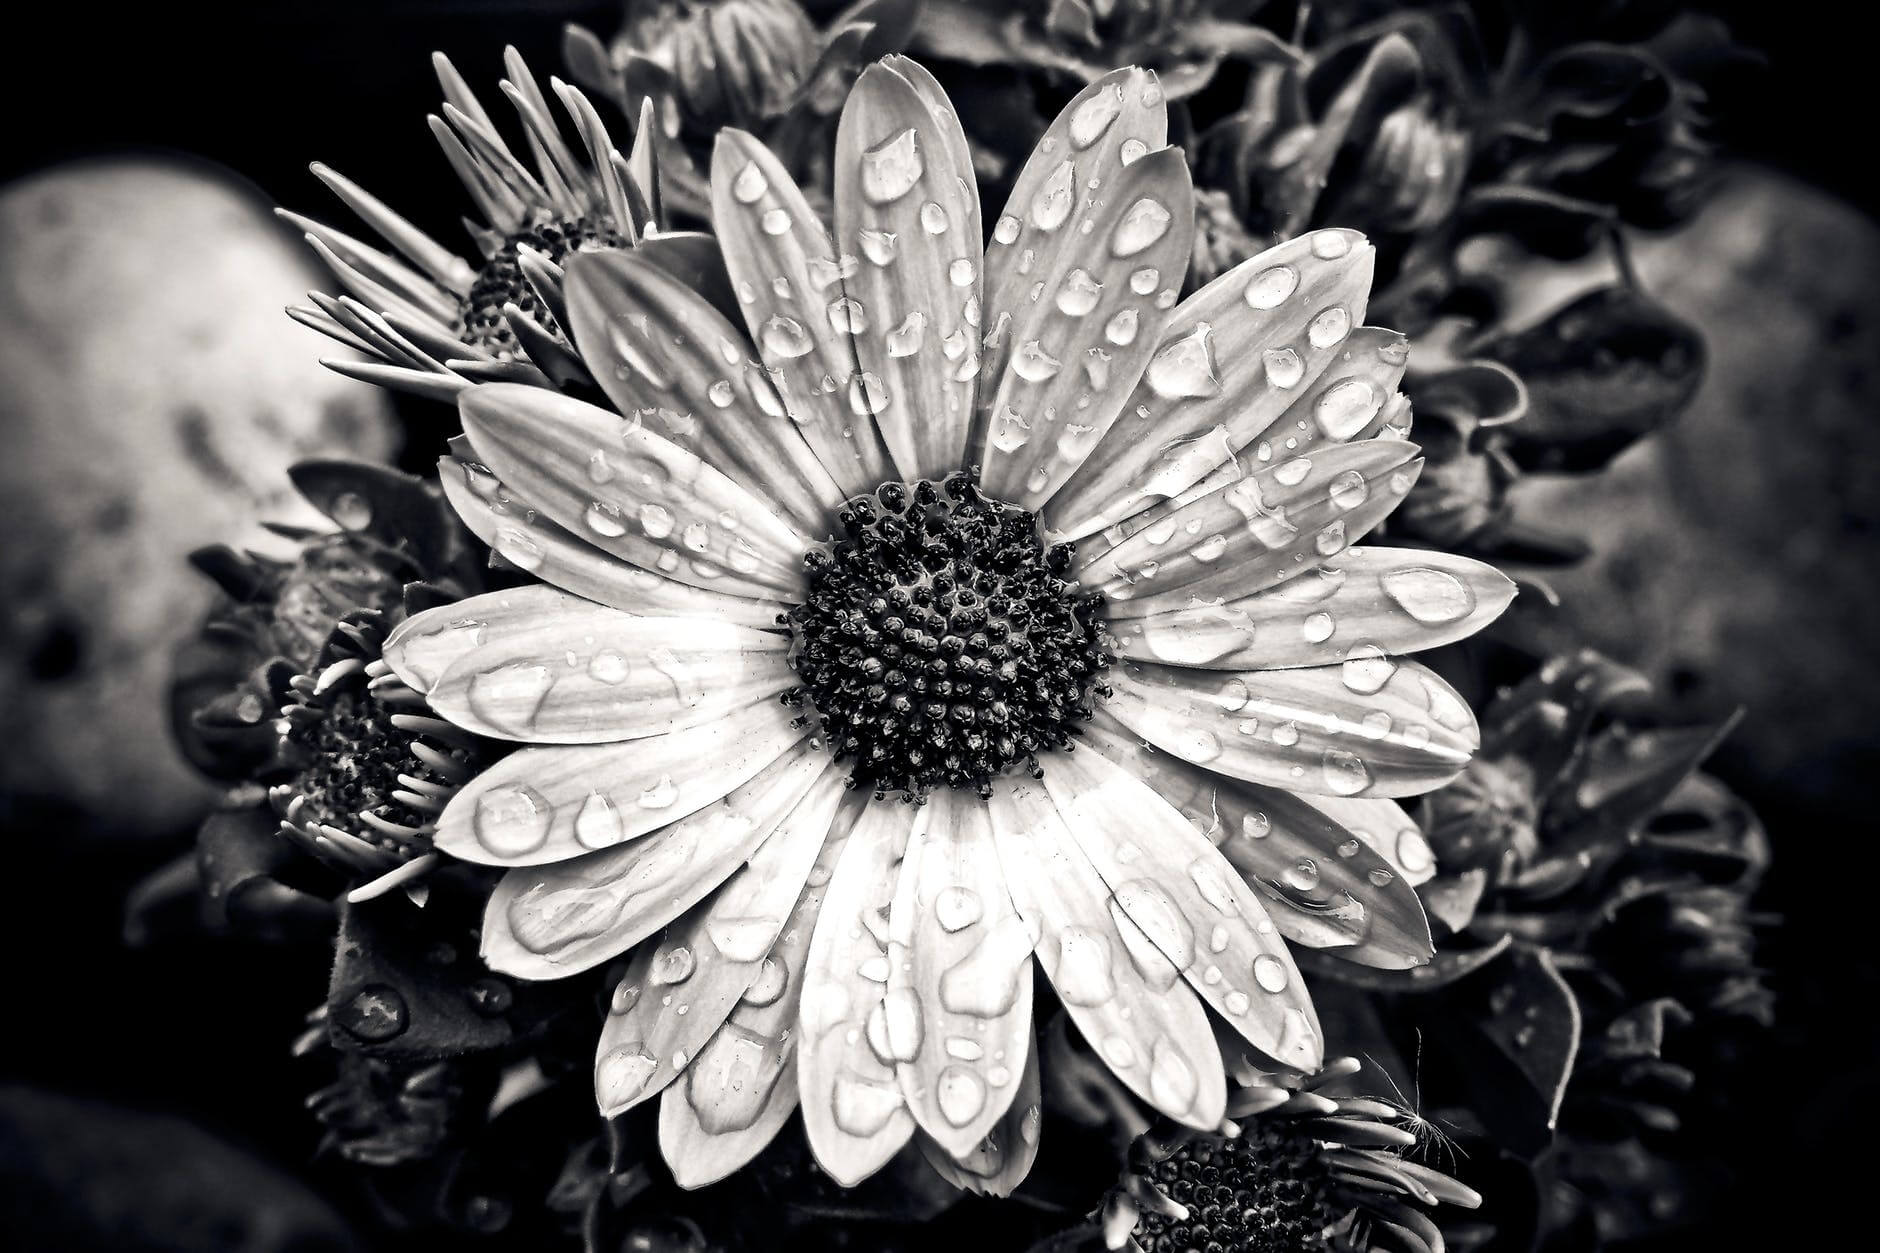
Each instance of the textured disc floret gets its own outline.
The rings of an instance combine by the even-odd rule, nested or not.
[[[785,617],[797,636],[791,662],[802,683],[782,697],[792,707],[811,702],[835,758],[852,762],[852,781],[881,795],[897,790],[916,801],[940,785],[988,792],[991,778],[1018,761],[1038,775],[1037,753],[1070,746],[1071,726],[1091,716],[1087,695],[1107,692],[1098,677],[1111,660],[1097,621],[1098,602],[1064,577],[1073,553],[1069,544],[1043,548],[1031,513],[987,497],[963,471],[938,482],[889,483],[848,501],[838,515],[843,535],[807,555],[808,600]]]
[[[1302,1130],[1280,1121],[1251,1125],[1238,1138],[1200,1137],[1147,1170],[1155,1187],[1186,1211],[1185,1217],[1146,1209],[1139,1219],[1134,1238],[1146,1253],[1173,1253],[1207,1249],[1238,1250],[1248,1253],[1308,1253],[1328,1247],[1323,1234],[1339,1215],[1331,1200],[1331,1171],[1317,1141]]]
[[[573,253],[592,248],[627,248],[631,241],[601,216],[585,216],[567,220],[545,220],[502,238],[460,300],[458,333],[468,343],[503,359],[515,359],[521,352],[503,311],[511,303],[553,334],[562,330],[523,272],[517,250],[527,246],[559,267]]]

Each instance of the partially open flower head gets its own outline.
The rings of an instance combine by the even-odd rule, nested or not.
[[[195,764],[217,778],[245,779],[276,756],[280,694],[288,679],[311,668],[341,618],[356,611],[397,611],[408,583],[429,580],[446,586],[451,597],[471,589],[463,578],[468,541],[434,485],[383,467],[343,461],[302,462],[288,471],[299,492],[336,524],[331,530],[270,526],[293,547],[290,555],[275,555],[214,545],[191,554],[192,563],[224,592],[201,636],[185,645],[175,663],[171,700],[178,739]]]
[[[1179,1253],[1214,1249],[1261,1253],[1365,1253],[1370,1249],[1438,1253],[1446,1243],[1428,1212],[1440,1203],[1475,1208],[1481,1197],[1441,1171],[1410,1158],[1421,1143],[1413,1116],[1395,1104],[1369,1097],[1332,1095],[1360,1068],[1356,1058],[1335,1059],[1317,1073],[1263,1072],[1245,1061],[1237,1063],[1228,1108],[1232,1134],[1201,1133],[1164,1123],[1135,1141],[1124,1181],[1109,1195],[1101,1215],[1104,1247],[1136,1253]]]
[[[554,78],[548,83],[561,109],[556,111],[521,57],[510,48],[501,90],[522,125],[521,157],[449,60],[438,53],[433,63],[446,100],[429,124],[443,154],[475,206],[479,220],[466,219],[476,249],[469,260],[433,238],[337,171],[316,163],[312,171],[384,241],[371,244],[296,213],[281,215],[302,230],[346,292],[338,297],[312,292],[312,305],[290,309],[292,316],[369,358],[366,362],[334,361],[328,364],[356,377],[447,400],[472,380],[565,381],[582,378],[565,331],[563,265],[582,251],[633,246],[658,238],[649,255],[695,282],[700,260],[711,256],[703,236],[665,231],[649,118],[642,117],[630,152],[617,149],[600,115],[580,91]],[[563,112],[578,140],[566,139]]]
[[[524,745],[459,789],[436,821],[439,852],[506,870],[483,919],[483,956],[500,973],[551,980],[626,957],[597,1051],[596,1097],[610,1116],[659,1095],[663,1153],[688,1187],[722,1177],[754,1156],[799,1106],[817,1160],[844,1185],[871,1174],[914,1137],[992,1191],[1010,1191],[1036,1153],[1040,1081],[1032,1024],[1034,963],[1120,1082],[1169,1118],[1205,1130],[1224,1117],[1227,1085],[1209,1014],[1272,1059],[1308,1072],[1321,1064],[1322,1035],[1288,942],[1399,970],[1432,955],[1414,884],[1430,874],[1429,848],[1396,800],[1452,779],[1478,744],[1474,716],[1444,680],[1402,655],[1465,637],[1506,607],[1513,585],[1487,566],[1434,552],[1353,547],[1410,490],[1418,451],[1399,437],[1402,337],[1362,324],[1372,253],[1355,232],[1322,230],[1255,258],[1178,303],[1193,240],[1188,177],[1153,74],[1120,69],[1080,92],[1045,136],[985,239],[968,147],[945,95],[918,64],[892,57],[862,74],[837,136],[833,236],[773,154],[745,133],[725,131],[712,162],[714,217],[741,325],[636,250],[577,255],[567,267],[567,326],[613,411],[541,387],[487,384],[460,397],[465,436],[440,479],[465,522],[509,563],[542,581],[417,614],[391,635],[384,660],[456,728]]]
[[[761,137],[816,202],[826,204],[829,190],[828,141],[846,93],[866,63],[904,47],[922,0],[857,0],[819,22],[796,0],[628,0],[618,32],[606,43],[581,26],[568,26],[563,47],[570,72],[578,81],[615,102],[630,116],[653,118],[669,199],[679,211],[701,219],[710,215],[710,144],[721,127],[733,126]]]

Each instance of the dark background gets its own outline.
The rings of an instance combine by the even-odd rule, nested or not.
[[[68,2],[8,16],[0,180],[73,156],[151,150],[203,156],[251,177],[267,199],[339,221],[344,217],[304,166],[325,159],[427,227],[453,236],[458,205],[422,120],[438,98],[426,56],[443,49],[479,84],[498,75],[501,45],[514,42],[543,77],[559,68],[560,26],[571,19],[605,32],[617,21],[614,4],[482,0],[331,0],[322,4],[152,4],[121,10]],[[111,840],[75,815],[25,809],[1,796],[8,901],[0,908],[1,1084],[19,1080],[146,1110],[176,1110],[303,1176],[315,1138],[285,1046],[320,991],[319,972],[274,968],[267,951],[215,943],[160,955],[124,951],[119,942],[120,902],[128,886],[185,842]],[[1778,850],[1764,903],[1786,920],[1766,941],[1782,1020],[1755,1082],[1736,1094],[1746,1181],[1706,1229],[1687,1238],[1708,1248],[1820,1246],[1803,1234],[1813,1215],[1841,1214],[1859,1231],[1867,1193],[1852,1178],[1865,1149],[1840,1150],[1835,1142],[1868,1130],[1862,1113],[1876,1101],[1875,940],[1864,885],[1871,877],[1871,767],[1880,756],[1869,741],[1839,746],[1839,766],[1804,776],[1773,777],[1727,747],[1716,768],[1761,808]],[[1871,51],[1834,5],[1794,3],[1709,5],[1770,62],[1753,100],[1729,113],[1721,138],[1732,151],[1789,172],[1876,212],[1871,166]],[[1874,663],[1865,653],[1839,660],[1864,670]],[[1847,561],[1870,555],[1850,545]]]

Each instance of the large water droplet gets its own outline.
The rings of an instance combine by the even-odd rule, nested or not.
[[[1122,108],[1122,92],[1120,86],[1113,84],[1107,88],[1099,91],[1073,110],[1068,130],[1071,143],[1078,149],[1087,148],[1104,134],[1116,120]]]
[[[1266,310],[1276,308],[1285,302],[1299,286],[1299,276],[1297,271],[1288,266],[1281,265],[1268,268],[1255,275],[1249,282],[1244,293],[1246,302],[1255,309]]]
[[[1074,206],[1076,174],[1073,162],[1067,158],[1053,172],[1033,199],[1029,211],[1031,222],[1036,229],[1048,232],[1058,230],[1068,218]]]
[[[931,235],[938,235],[947,232],[949,222],[945,210],[936,202],[929,201],[923,204],[919,213],[919,219],[924,231]]]
[[[762,962],[756,977],[741,999],[743,1003],[758,1007],[774,1004],[787,988],[789,980],[789,971],[782,962],[766,957]]]
[[[1302,858],[1283,872],[1282,877],[1286,883],[1295,889],[1303,892],[1310,891],[1318,885],[1320,878],[1320,872],[1316,862],[1310,858]]]
[[[1310,246],[1313,255],[1322,259],[1332,260],[1344,257],[1351,250],[1351,239],[1344,231],[1335,229],[1326,229],[1312,233]]]
[[[1351,323],[1350,312],[1344,306],[1332,306],[1320,312],[1308,325],[1307,336],[1309,343],[1316,348],[1328,348],[1343,340],[1349,332]]]
[[[765,351],[775,357],[794,360],[808,353],[812,346],[811,338],[800,323],[787,317],[775,316],[764,323],[760,333],[760,340]]]
[[[1335,384],[1323,392],[1314,404],[1314,417],[1320,427],[1329,438],[1342,441],[1352,438],[1376,417],[1382,405],[1382,394],[1372,383],[1363,378],[1350,378]]]
[[[637,1097],[658,1068],[658,1061],[640,1045],[618,1047],[598,1060],[596,1071],[596,1094],[598,1103],[603,1110],[613,1110],[625,1105]]]
[[[1028,422],[1012,407],[1004,406],[994,420],[990,438],[993,446],[1001,452],[1009,453],[1015,451],[1027,442],[1030,428]]]
[[[585,848],[598,849],[616,844],[625,838],[624,828],[616,807],[610,799],[598,791],[592,791],[577,813],[574,825],[575,838]]]
[[[858,232],[859,244],[864,255],[875,265],[886,268],[896,257],[896,245],[898,237],[896,233],[877,229],[863,228]]]
[[[924,172],[924,163],[919,148],[917,133],[913,128],[909,128],[862,154],[860,182],[864,197],[874,204],[888,204],[903,197],[918,183]]]
[[[1016,916],[1006,916],[988,928],[984,936],[969,954],[943,973],[940,982],[940,999],[943,1007],[951,1012],[993,1019],[1011,1010],[1017,999],[1019,974],[1032,949],[1033,937]]]
[[[545,550],[531,536],[517,528],[506,527],[498,529],[494,550],[518,569],[529,571],[537,570],[546,560]]]
[[[864,310],[859,302],[846,298],[841,298],[832,302],[828,307],[827,312],[832,329],[840,334],[847,333],[859,334],[866,331],[868,323]]]
[[[553,813],[552,807],[540,793],[527,786],[499,786],[478,796],[472,824],[475,837],[488,851],[502,858],[522,856],[542,846],[547,838]]]
[[[1116,313],[1107,323],[1104,330],[1105,338],[1111,343],[1118,346],[1127,346],[1135,341],[1139,328],[1139,315],[1136,309],[1126,308]]]
[[[1194,962],[1194,936],[1189,924],[1178,907],[1161,887],[1150,880],[1138,879],[1119,884],[1112,897],[1124,913],[1178,970],[1184,970]]]
[[[789,231],[791,222],[788,212],[779,208],[773,208],[763,213],[760,219],[761,229],[768,235],[779,236]]]
[[[1292,747],[1299,742],[1300,735],[1296,722],[1289,721],[1280,724],[1274,728],[1271,734],[1271,738],[1274,743],[1282,747]]]
[[[705,927],[707,936],[713,945],[729,960],[744,963],[758,962],[768,951],[778,929],[776,920],[759,917],[739,917],[729,918],[709,917]]]
[[[1046,351],[1038,340],[1030,340],[1020,346],[1013,355],[1011,369],[1021,378],[1029,382],[1042,382],[1055,376],[1061,368],[1061,361]]]
[[[1334,477],[1327,489],[1328,499],[1336,508],[1346,511],[1354,510],[1365,503],[1369,496],[1368,485],[1362,473],[1354,469],[1345,471]]]
[[[1321,764],[1324,783],[1328,790],[1335,795],[1346,796],[1358,795],[1370,787],[1371,781],[1368,769],[1363,761],[1355,754],[1343,750],[1327,749],[1323,755]]]
[[[1115,989],[1111,967],[1113,959],[1108,940],[1102,935],[1081,927],[1067,926],[1058,935],[1057,965],[1051,976],[1052,985],[1067,1005],[1089,1007],[1104,1004],[1114,996]]]
[[[1340,519],[1332,522],[1319,531],[1314,540],[1315,551],[1322,557],[1332,557],[1345,550],[1348,542],[1346,523]]]
[[[950,886],[940,891],[934,901],[935,918],[946,932],[957,932],[979,921],[983,914],[983,902],[976,892],[963,886]]]
[[[661,539],[671,534],[676,525],[676,520],[672,512],[663,506],[652,503],[642,504],[639,513],[639,518],[642,529],[649,538]]]
[[[1208,322],[1200,322],[1188,335],[1167,344],[1157,351],[1145,373],[1145,380],[1157,394],[1167,399],[1176,399],[1213,396],[1221,390],[1210,343],[1213,328]]]
[[[1111,250],[1117,257],[1125,258],[1137,255],[1152,245],[1165,234],[1172,220],[1169,210],[1159,201],[1149,198],[1138,199],[1125,213],[1114,230],[1111,240]]]
[[[1474,609],[1475,603],[1474,593],[1466,583],[1448,572],[1428,567],[1412,567],[1385,573],[1380,579],[1383,589],[1394,603],[1417,622],[1429,625],[1439,625],[1459,621]]]
[[[1252,964],[1252,973],[1257,984],[1268,993],[1276,994],[1285,991],[1289,981],[1288,974],[1283,961],[1272,955],[1263,953],[1256,957]]]
[[[975,1073],[963,1066],[951,1065],[941,1071],[936,1083],[936,1099],[943,1116],[955,1126],[965,1126],[984,1108],[986,1097],[984,1084]]]
[[[994,227],[993,237],[996,242],[1003,245],[1009,245],[1016,241],[1021,229],[1021,224],[1017,218],[1009,214],[1005,214],[1000,217]]]
[[[1296,486],[1303,482],[1310,472],[1312,463],[1309,458],[1292,458],[1276,466],[1272,472],[1272,478],[1278,484],[1289,487]]]
[[[1396,664],[1378,645],[1366,643],[1353,646],[1341,668],[1342,681],[1349,690],[1362,695],[1374,694],[1386,685],[1396,670]]]
[[[1164,1035],[1152,1045],[1149,1078],[1150,1097],[1157,1108],[1172,1115],[1185,1114],[1192,1106],[1198,1093],[1198,1077],[1173,1040]]]
[[[1101,298],[1102,286],[1085,269],[1077,268],[1067,274],[1056,295],[1056,302],[1059,309],[1066,314],[1075,317],[1081,317],[1093,311]]]
[[[768,181],[760,167],[754,162],[748,162],[734,180],[732,189],[735,198],[740,202],[746,204],[754,203],[763,196],[769,187]]]
[[[832,1089],[833,1118],[837,1126],[850,1135],[865,1138],[879,1134],[905,1103],[898,1087],[863,1079],[848,1070],[837,1076]]]
[[[882,1044],[885,1049],[884,1062],[911,1062],[919,1056],[923,1034],[921,1003],[918,994],[909,986],[889,988],[881,1004]]]
[[[787,1059],[779,1041],[734,1022],[728,1022],[711,1039],[687,1072],[685,1094],[703,1130],[712,1135],[724,1135],[751,1127],[762,1114]]]
[[[697,964],[696,954],[684,943],[668,946],[662,946],[656,951],[649,973],[649,983],[658,986],[672,986],[685,982],[695,972]]]
[[[1296,351],[1290,348],[1268,349],[1262,356],[1267,381],[1274,386],[1283,389],[1293,388],[1303,379],[1305,371],[1304,362]]]
[[[527,732],[532,728],[539,708],[556,680],[553,672],[546,666],[514,663],[479,672],[471,677],[467,695],[469,705],[476,714],[495,726],[517,732]]]
[[[1330,613],[1318,612],[1309,615],[1303,620],[1301,630],[1303,638],[1310,643],[1322,643],[1331,637],[1335,630],[1335,621]]]

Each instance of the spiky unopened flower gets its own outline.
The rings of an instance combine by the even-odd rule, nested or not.
[[[1131,1146],[1130,1168],[1101,1211],[1106,1247],[1136,1253],[1178,1253],[1216,1249],[1255,1253],[1363,1253],[1371,1249],[1439,1253],[1446,1244],[1426,1210],[1442,1202],[1474,1208],[1481,1197],[1441,1171],[1405,1156],[1420,1142],[1415,1117],[1395,1104],[1370,1098],[1328,1096],[1319,1089],[1359,1072],[1356,1058],[1337,1058],[1316,1074],[1248,1071],[1243,1059],[1228,1109],[1238,1124],[1233,1135],[1201,1134],[1165,1123],[1144,1134]]]
[[[1189,178],[1153,74],[1121,69],[1080,92],[1046,135],[985,239],[967,145],[943,92],[913,61],[892,57],[863,74],[840,122],[833,240],[775,157],[747,134],[724,132],[711,171],[715,222],[744,328],[635,251],[573,257],[566,291],[573,341],[618,414],[536,386],[482,385],[459,399],[467,441],[441,481],[468,526],[541,584],[474,598],[408,619],[385,646],[389,666],[458,728],[527,744],[464,786],[437,820],[438,850],[508,870],[485,912],[482,951],[493,969],[544,980],[628,956],[598,1048],[595,1088],[608,1115],[662,1093],[661,1146],[682,1183],[706,1183],[750,1160],[799,1104],[818,1161],[842,1183],[870,1175],[916,1133],[965,1172],[1013,1187],[1036,1149],[1038,1073],[1032,1035],[1033,952],[1077,1025],[1124,1083],[1168,1117],[1205,1130],[1225,1115],[1226,1079],[1204,1005],[1265,1054],[1308,1071],[1321,1062],[1321,1031],[1285,939],[1397,969],[1429,960],[1429,933],[1411,884],[1430,872],[1429,849],[1393,797],[1429,790],[1460,770],[1478,741],[1468,706],[1435,673],[1397,655],[1464,637],[1505,608],[1513,587],[1489,567],[1431,552],[1351,548],[1410,488],[1417,450],[1397,437],[1403,338],[1361,323],[1373,258],[1355,232],[1320,231],[1250,260],[1177,305],[1193,237]]]
[[[349,295],[311,294],[313,305],[290,308],[290,315],[372,360],[327,362],[341,373],[447,400],[470,381],[500,379],[546,382],[582,377],[564,332],[562,265],[581,250],[634,246],[661,233],[663,220],[650,131],[643,118],[629,156],[617,150],[599,114],[580,91],[552,78],[549,85],[573,124],[583,151],[571,147],[534,76],[513,48],[506,51],[502,91],[521,120],[529,161],[517,156],[487,111],[447,58],[437,53],[433,63],[446,100],[429,125],[444,155],[483,219],[470,224],[479,256],[474,262],[457,255],[340,173],[317,163],[313,170],[389,247],[375,246],[285,209],[281,215],[302,230]],[[660,261],[685,272],[703,237],[679,233],[655,250]]]

